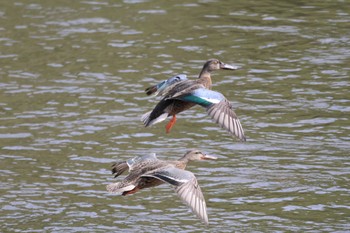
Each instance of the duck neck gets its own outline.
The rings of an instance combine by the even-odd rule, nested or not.
[[[182,157],[184,158],[179,159],[177,165],[176,166],[181,169],[185,169],[187,165],[187,164],[189,161],[186,157]]]
[[[200,83],[208,89],[211,89],[212,83],[210,72],[205,69],[203,69],[200,74],[198,80],[199,84]]]

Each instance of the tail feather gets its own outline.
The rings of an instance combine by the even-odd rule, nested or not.
[[[116,183],[108,184],[106,187],[107,191],[111,193],[124,193],[122,192],[133,190],[135,187],[135,185],[131,185],[133,184],[126,186],[122,186],[121,188],[121,182]]]
[[[152,111],[150,111],[146,113],[141,116],[141,120],[147,128],[148,124],[149,126],[150,116],[150,115]]]
[[[164,113],[157,117],[158,118],[152,119],[150,118],[152,111],[151,111],[149,112],[148,112],[143,115],[142,114],[141,121],[144,123],[145,127],[150,126],[151,126],[165,120],[169,115],[168,113]]]

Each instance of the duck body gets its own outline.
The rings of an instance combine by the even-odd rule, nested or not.
[[[179,113],[191,108],[196,105],[196,103],[183,100],[179,98],[175,98],[181,93],[189,93],[199,87],[204,87],[203,85],[197,82],[197,80],[193,81],[194,80],[184,80],[177,83],[169,87],[167,91],[164,96],[156,106],[153,110],[143,116],[142,119],[146,127],[153,125],[164,120],[169,116],[175,116]],[[171,127],[166,131],[169,132]]]
[[[185,170],[186,166],[189,161],[213,159],[217,159],[215,157],[204,154],[198,150],[189,150],[180,160],[170,161],[157,159],[155,154],[139,157],[116,163],[112,167],[112,172],[116,177],[129,170],[129,174],[120,182],[114,183],[107,185],[107,191],[114,193],[120,193],[124,196],[135,193],[145,188],[155,187],[164,183],[168,183],[174,187],[177,194],[192,210],[202,221],[208,224],[208,219],[206,209],[206,203],[196,178],[193,173]]]
[[[212,83],[210,73],[215,70],[224,69],[234,70],[236,67],[225,64],[216,59],[211,59],[205,63],[198,79],[194,80],[182,79],[174,82],[162,91],[158,96],[162,96],[162,98],[152,111],[145,113],[141,118],[141,119],[146,127],[150,126],[165,120],[167,117],[172,116],[172,118],[166,127],[166,132],[169,133],[176,121],[176,115],[196,105],[199,105],[206,108],[208,115],[217,123],[231,134],[237,137],[242,141],[246,140],[242,126],[230,103],[221,93],[211,90]]]

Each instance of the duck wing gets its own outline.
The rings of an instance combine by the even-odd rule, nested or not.
[[[174,186],[177,194],[184,203],[189,206],[196,216],[202,220],[205,224],[209,224],[206,207],[206,203],[200,187],[194,174],[188,171],[176,168],[177,167],[170,166],[154,171],[148,174],[142,175],[142,177],[153,177],[161,180]]]
[[[188,93],[181,95],[177,95],[176,98],[180,100],[194,103],[200,105],[206,109],[208,115],[218,124],[223,128],[227,130],[230,134],[236,136],[242,141],[246,141],[243,128],[235,112],[234,112],[232,104],[220,93],[215,91],[209,90],[205,88],[198,88]]]
[[[172,88],[173,85],[179,82],[183,81],[188,80],[186,75],[184,74],[179,74],[177,75],[172,77],[157,84],[153,86],[147,88],[145,91],[147,95],[163,96],[168,90]]]
[[[137,187],[139,179],[142,175],[158,169],[167,165],[165,162],[157,159],[155,153],[143,156],[135,157],[126,161],[116,164],[115,168],[122,168],[125,172],[129,167],[129,174],[120,182],[110,184],[106,186],[108,191],[114,193],[122,193],[130,191]],[[122,173],[118,169],[119,175]]]
[[[205,89],[205,87],[201,84],[196,81],[192,80],[188,80],[181,82],[177,83],[170,89],[165,93],[165,95],[164,99],[178,99],[178,96],[186,95],[191,93],[197,89]]]
[[[129,168],[129,167],[126,161],[120,161],[122,162],[117,162],[112,165],[112,170],[111,168],[112,174],[114,175],[114,179],[115,178],[127,171]]]
[[[129,168],[129,171],[131,171],[135,169],[135,167],[140,167],[140,166],[144,167],[148,164],[158,160],[155,153],[151,153],[143,156],[137,156],[133,158],[126,161],[127,164]]]
[[[152,153],[152,154],[141,156],[137,156],[133,158],[126,161],[122,161],[112,164],[112,168],[111,170],[114,177],[115,178],[122,174],[128,170],[129,170],[129,172],[139,165],[136,164],[145,163],[149,163],[149,161],[152,161],[157,160],[156,154]]]

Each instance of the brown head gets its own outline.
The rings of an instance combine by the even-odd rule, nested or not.
[[[204,154],[204,153],[199,150],[195,149],[194,149],[187,151],[183,157],[180,159],[183,161],[187,161],[187,162],[191,161],[202,160],[216,160],[217,158],[217,157]]]
[[[202,84],[205,87],[209,89],[210,89],[212,84],[211,77],[210,73],[213,71],[222,69],[229,70],[236,70],[237,68],[237,67],[226,64],[222,62],[217,59],[210,59],[205,63],[199,76],[198,82]]]
[[[209,59],[204,65],[202,71],[211,72],[217,70],[223,69],[230,70],[234,70],[238,69],[237,67],[230,65],[226,64],[222,62],[217,59]]]

